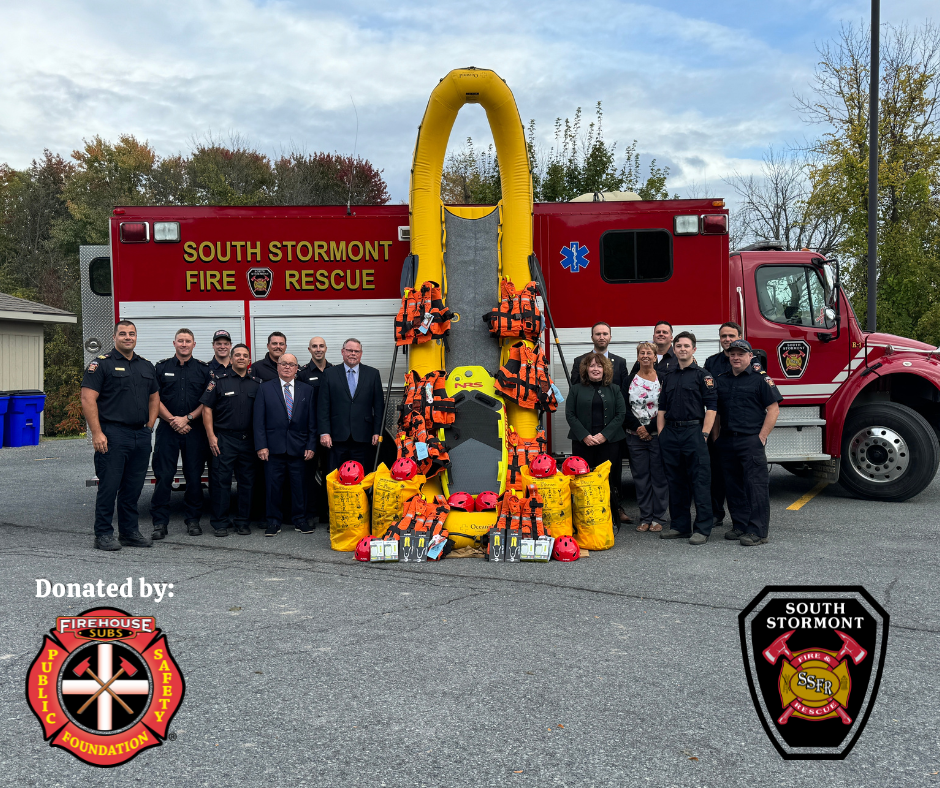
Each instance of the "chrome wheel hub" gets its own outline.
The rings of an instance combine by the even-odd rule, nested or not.
[[[872,426],[859,431],[852,438],[849,445],[849,459],[854,470],[864,479],[878,483],[886,483],[896,481],[907,471],[910,461],[910,451],[902,436],[890,428],[879,426]]]

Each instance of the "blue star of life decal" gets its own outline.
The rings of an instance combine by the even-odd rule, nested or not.
[[[561,249],[562,260],[560,262],[563,267],[569,270],[573,273],[579,272],[581,268],[587,267],[590,261],[586,258],[589,252],[588,247],[583,246],[576,242],[572,242],[570,245]]]

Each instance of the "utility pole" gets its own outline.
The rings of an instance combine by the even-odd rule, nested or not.
[[[878,226],[878,137],[880,54],[879,50],[880,30],[880,0],[871,0],[871,33],[870,96],[869,123],[870,127],[869,152],[868,205],[868,289],[867,327],[870,332],[876,331],[877,287],[877,272],[878,252],[877,248]]]

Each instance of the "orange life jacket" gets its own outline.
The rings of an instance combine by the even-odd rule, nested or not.
[[[402,299],[402,303],[395,321],[395,335],[396,345],[419,344],[448,335],[453,314],[444,304],[440,284],[430,281],[424,281],[420,288],[406,289]]]
[[[500,505],[496,528],[504,530],[520,530],[521,501],[512,492],[507,490],[500,498]]]
[[[405,374],[405,384],[404,396],[399,406],[399,428],[410,432],[412,419],[416,415],[422,416],[428,425],[443,425],[452,424],[455,419],[454,399],[446,395],[446,371],[433,371],[422,377],[413,370]]]
[[[509,358],[497,373],[495,380],[496,389],[524,408],[553,412],[557,409],[557,401],[551,388],[552,382],[547,373],[547,365],[544,355],[541,351],[527,347],[522,341],[510,347]]]
[[[526,497],[521,500],[520,511],[520,529],[522,538],[536,539],[547,534],[543,523],[542,516],[543,500],[535,485],[528,485],[526,489]]]
[[[395,439],[397,450],[397,459],[408,457],[415,461],[418,467],[418,472],[428,479],[440,474],[450,466],[449,455],[445,446],[440,440],[433,436],[427,434],[423,427],[423,418],[415,417],[421,421],[420,428],[417,432],[417,438],[403,432],[398,434]],[[419,442],[425,444],[429,455],[423,459],[418,458],[415,444]]]
[[[400,539],[403,534],[407,532],[426,534],[431,536],[440,535],[447,539],[449,534],[444,526],[450,507],[443,495],[436,496],[433,502],[426,502],[421,495],[416,495],[404,503],[402,518],[389,528],[383,538],[388,539]]]
[[[547,441],[544,430],[539,430],[534,438],[527,440],[518,435],[513,426],[508,426],[506,431],[505,442],[507,449],[507,475],[506,479],[507,487],[514,489],[522,489],[523,483],[521,473],[522,467],[530,465],[531,461],[539,454],[547,452]]]
[[[543,329],[542,317],[537,304],[538,286],[535,281],[531,281],[518,292],[511,280],[505,277],[501,281],[501,301],[499,306],[494,308],[487,314],[483,316],[483,320],[488,323],[491,334],[497,337],[520,337],[538,342]]]

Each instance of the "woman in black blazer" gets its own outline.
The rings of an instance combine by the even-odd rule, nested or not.
[[[642,342],[637,345],[638,370],[627,379],[622,388],[626,400],[626,416],[624,422],[632,474],[634,478],[641,521],[636,531],[661,531],[668,504],[668,487],[663,466],[656,429],[659,396],[662,389],[663,378],[656,370],[657,355],[655,346],[648,342]]]
[[[572,385],[566,403],[566,419],[570,428],[568,436],[572,441],[572,453],[586,460],[592,470],[604,462],[618,458],[616,443],[624,438],[623,423],[626,412],[626,406],[619,386],[612,383],[613,365],[603,354],[589,353],[582,358],[579,371],[579,381]],[[619,476],[622,468],[612,468],[609,479],[611,494],[610,504],[612,512],[617,512],[619,505]]]

